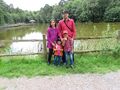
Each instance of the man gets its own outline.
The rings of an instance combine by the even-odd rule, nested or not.
[[[67,11],[63,11],[62,15],[63,13],[63,19],[59,21],[58,27],[59,31],[59,36],[62,41],[63,41],[63,33],[66,29],[67,30],[69,38],[70,37],[73,41],[75,39],[76,33],[76,29],[75,25],[74,20],[69,18],[69,12]],[[63,63],[67,62],[66,61],[64,55],[63,56]],[[73,55],[73,62],[74,60],[74,53]]]

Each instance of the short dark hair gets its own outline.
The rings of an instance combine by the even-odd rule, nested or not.
[[[51,22],[54,21],[55,23],[55,27],[57,27],[57,25],[56,20],[52,19],[51,21],[50,19],[49,27],[52,27]]]
[[[65,10],[61,13],[64,14],[69,14],[69,11]]]
[[[59,38],[57,38],[57,41],[61,41],[61,39]]]

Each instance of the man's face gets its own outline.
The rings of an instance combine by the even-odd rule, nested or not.
[[[67,19],[69,15],[68,13],[64,13],[63,16],[64,19]]]

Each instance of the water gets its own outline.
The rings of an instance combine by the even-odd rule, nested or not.
[[[0,40],[26,40],[37,39],[42,40],[42,34],[46,34],[48,25],[46,24],[38,24],[40,25],[24,26],[12,28],[1,30],[0,31]],[[93,36],[91,37],[102,36],[112,36],[116,34],[114,33],[118,30],[120,30],[120,23],[84,23],[80,24],[82,23],[77,23],[76,25],[77,33],[77,37],[89,37]],[[41,50],[41,48],[43,48],[42,44],[39,42],[8,42],[10,43],[6,42],[1,42],[0,49],[0,53],[19,53],[23,52],[21,53],[35,52],[33,53],[40,52]]]

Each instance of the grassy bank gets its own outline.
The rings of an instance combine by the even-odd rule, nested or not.
[[[66,66],[61,66],[57,67],[52,64],[51,65],[47,65],[46,60],[41,56],[37,57],[39,56],[19,57],[8,57],[0,58],[0,76],[5,77],[15,77],[26,76],[30,77],[37,76],[54,75],[68,74],[85,73],[106,73],[112,71],[116,71],[120,69],[120,58],[114,58],[113,56],[107,55],[101,55],[89,54],[87,55],[75,55],[75,65],[73,69],[69,68],[64,67]]]

